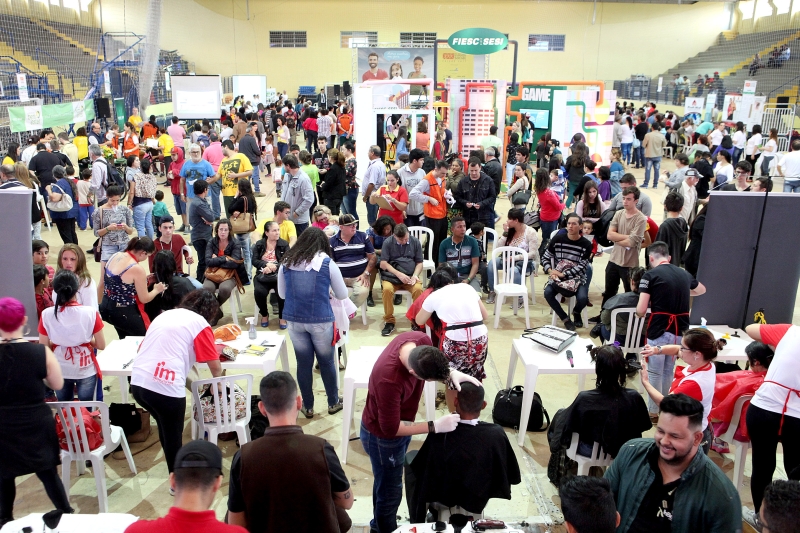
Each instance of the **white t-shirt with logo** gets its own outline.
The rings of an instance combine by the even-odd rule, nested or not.
[[[212,330],[207,321],[198,314],[186,309],[174,309],[162,313],[152,322],[134,360],[131,380],[132,384],[169,397],[184,398],[186,393],[185,386],[186,376],[195,362],[202,363],[219,359]]]
[[[62,374],[65,379],[83,379],[96,374],[96,368],[92,359],[94,349],[89,344],[94,334],[103,329],[103,321],[95,308],[74,303],[66,306],[59,306],[57,320],[55,313],[55,307],[46,308],[42,313],[37,332],[48,337],[53,347],[54,354],[59,363],[62,370]]]

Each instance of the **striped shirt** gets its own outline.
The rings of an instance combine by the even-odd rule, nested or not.
[[[326,138],[331,136],[331,131],[333,123],[332,119],[327,115],[322,115],[317,118],[318,135]]]
[[[341,231],[329,239],[333,254],[333,259],[341,271],[342,277],[347,278],[354,278],[360,276],[365,270],[369,261],[368,254],[374,254],[374,247],[364,232],[357,231],[348,243],[344,242],[341,237]]]
[[[580,279],[585,282],[586,276],[586,269],[591,252],[592,246],[590,241],[582,237],[575,241],[571,240],[566,231],[562,230],[557,233],[550,241],[542,259],[542,265],[545,273],[556,267],[561,260],[571,261],[575,266],[564,270],[565,279]]]

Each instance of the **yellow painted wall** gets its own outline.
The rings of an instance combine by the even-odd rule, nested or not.
[[[745,34],[759,32],[766,32],[790,29],[800,29],[800,0],[743,0],[736,4],[734,30],[738,33]]]
[[[340,31],[378,31],[380,43],[398,43],[401,30],[435,32],[444,39],[457,30],[472,27],[490,27],[509,34],[510,39],[519,41],[518,80],[573,79],[623,79],[633,74],[655,75],[707,48],[727,25],[723,4],[718,2],[702,2],[692,5],[626,4],[597,2],[596,22],[592,24],[593,4],[589,2],[560,2],[521,0],[440,0],[436,1],[410,0],[295,0],[291,2],[272,0],[250,0],[250,20],[246,19],[245,0],[169,0],[164,2],[161,49],[176,49],[189,61],[194,62],[198,73],[239,74],[266,74],[269,86],[294,94],[299,85],[322,85],[352,79],[352,50],[340,48]],[[103,1],[103,30],[143,32],[147,0]],[[307,30],[308,49],[269,49],[269,30]],[[566,34],[566,52],[527,52],[528,33]],[[490,77],[510,80],[512,76],[512,52],[499,52],[490,57]],[[681,33],[689,21],[692,31]]]

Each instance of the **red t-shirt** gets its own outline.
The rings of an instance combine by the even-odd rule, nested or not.
[[[411,342],[417,345],[432,345],[430,338],[423,332],[410,331],[400,334],[388,344],[377,360],[370,376],[367,400],[362,416],[362,422],[369,432],[382,439],[395,439],[401,421],[415,421],[425,381],[411,375],[399,359],[399,351],[404,344]]]
[[[183,274],[183,262],[184,256],[183,247],[187,245],[182,236],[174,233],[171,240],[170,244],[166,244],[159,239],[154,240],[156,252],[149,256],[149,268],[151,273],[153,273],[155,253],[162,250],[167,250],[172,253],[176,263],[176,272],[182,274]]]
[[[394,191],[390,191],[383,185],[379,190],[379,195],[389,195],[397,201],[405,203],[409,202],[408,193],[404,187],[397,187]],[[393,207],[392,209],[379,208],[377,216],[380,217],[385,215],[391,217],[397,225],[403,223],[403,218],[404,212]]]
[[[195,533],[199,532],[208,533],[247,533],[246,529],[239,526],[225,524],[217,520],[214,511],[192,512],[175,507],[171,507],[168,513],[165,517],[153,520],[140,520],[132,524],[126,529],[124,533]]]
[[[649,235],[651,242],[656,242],[657,235],[659,227],[658,224],[649,217],[647,217],[646,231]]]
[[[792,325],[790,324],[776,324],[772,325],[761,325],[759,330],[763,343],[773,346],[777,346],[780,341]]]

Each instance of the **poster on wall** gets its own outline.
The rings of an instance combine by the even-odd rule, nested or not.
[[[486,78],[488,74],[485,70],[485,55],[471,55],[462,53],[446,47],[439,47],[437,50],[437,83],[446,84],[448,79],[482,79]]]
[[[766,101],[766,96],[756,96],[753,103],[747,124],[750,127],[757,124],[761,124],[763,116],[763,112]]]
[[[734,94],[729,94],[724,97],[722,112],[722,120],[727,121],[740,121],[741,111],[742,95]]]
[[[24,102],[29,100],[26,73],[16,73],[18,89],[19,100]]]
[[[357,82],[364,82],[370,80],[389,80],[396,79],[403,80],[412,79],[435,78],[434,65],[434,48],[358,48],[357,75]],[[427,101],[427,92],[424,86],[410,86],[410,99],[412,103],[422,100]]]
[[[712,113],[715,103],[717,99],[717,93],[709,93],[706,99],[706,105],[705,109],[704,120],[709,121],[712,119]]]
[[[687,97],[685,100],[685,104],[684,115],[694,114],[699,116],[702,113],[705,106],[705,101],[703,97]]]
[[[598,91],[560,90],[553,93],[552,138],[560,140],[565,146],[575,134],[580,133],[585,139],[593,161],[606,165],[610,163],[610,155],[612,144],[614,117],[616,100],[616,91],[611,90],[603,91],[603,102],[598,102]]]

